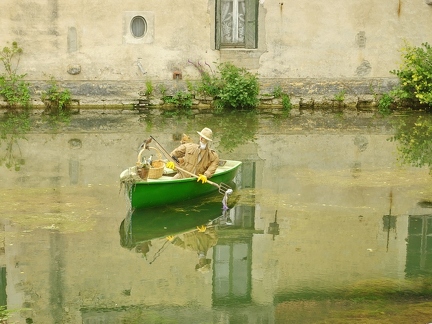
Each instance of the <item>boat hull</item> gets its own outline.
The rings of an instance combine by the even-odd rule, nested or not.
[[[127,191],[131,204],[132,209],[150,208],[154,207],[167,205],[191,199],[209,194],[218,190],[216,186],[206,183],[197,182],[196,178],[173,179],[171,176],[164,176],[158,179],[149,179],[146,181],[139,181],[128,186]],[[227,160],[224,166],[219,167],[211,179],[211,181],[218,184],[223,183],[227,184],[233,180],[241,164],[240,161]]]

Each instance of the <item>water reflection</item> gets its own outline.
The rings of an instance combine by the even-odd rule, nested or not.
[[[428,166],[432,172],[432,119],[429,113],[427,116],[412,116],[409,118],[399,119],[394,122],[395,126],[395,135],[389,139],[397,142],[400,155],[400,160],[404,163],[418,167]]]
[[[219,149],[226,152],[232,152],[240,145],[254,142],[258,129],[259,122],[258,115],[254,112],[238,114],[240,113],[230,112],[228,118],[213,119],[215,122],[213,131],[221,135],[221,144]],[[234,123],[231,121],[233,120],[237,121]]]
[[[28,112],[17,115],[13,114],[3,114],[0,118],[0,147],[4,147],[4,152],[0,152],[0,166],[5,165],[9,169],[14,169],[15,171],[19,171],[21,167],[25,163],[19,143],[22,140],[26,139],[25,135],[30,129],[30,122]]]
[[[0,301],[10,310],[19,309],[14,320],[24,322],[27,318],[39,323],[253,323],[299,323],[346,322],[361,314],[366,321],[402,323],[409,322],[427,323],[432,317],[429,301],[432,295],[431,255],[432,181],[427,169],[397,164],[396,143],[387,141],[393,130],[382,120],[355,121],[333,120],[335,127],[330,127],[331,116],[321,119],[315,117],[281,120],[259,119],[254,141],[243,142],[224,157],[240,159],[243,163],[237,177],[235,194],[230,197],[229,210],[224,214],[221,194],[165,208],[127,212],[127,202],[119,192],[118,174],[136,160],[136,148],[145,136],[142,123],[131,117],[128,121],[109,117],[114,129],[94,121],[89,129],[76,125],[58,134],[29,134],[29,141],[20,143],[24,157],[33,162],[17,172],[2,172],[0,179],[1,238],[0,243]],[[170,149],[179,144],[171,135],[201,128],[198,121],[170,120],[150,131]],[[208,234],[202,249],[183,249],[188,239],[197,240]],[[208,268],[208,272],[195,270],[201,255]],[[234,120],[225,124],[235,130],[237,124]]]
[[[424,209],[424,202],[420,202],[414,214],[409,215],[408,224],[407,252],[405,273],[407,277],[432,276],[432,206],[428,205]]]
[[[157,246],[151,242],[160,239],[168,241],[177,246],[188,247],[198,249],[201,243],[204,245],[206,241],[216,239],[214,230],[213,229],[216,224],[224,223],[229,218],[230,210],[224,210],[221,196],[218,192],[198,200],[192,200],[185,202],[162,207],[146,209],[139,209],[130,211],[120,225],[120,237],[121,246],[130,249],[135,249],[136,252],[141,253],[147,259],[151,248],[154,255],[150,263],[153,263],[155,260],[166,247],[166,242],[157,250]],[[233,207],[235,204],[235,198],[229,200],[229,206]],[[201,252],[206,254],[209,246],[204,250],[197,250],[198,256]],[[185,243],[185,236],[190,243]],[[156,248],[157,253],[153,252]],[[192,244],[193,240],[196,244]]]

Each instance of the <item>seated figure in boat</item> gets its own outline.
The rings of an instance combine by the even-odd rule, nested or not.
[[[210,149],[210,143],[212,142],[213,134],[211,129],[205,127],[201,132],[197,131],[200,136],[199,144],[195,143],[187,142],[181,145],[172,151],[170,155],[176,160],[177,160],[181,168],[198,176],[198,180],[205,184],[208,179],[212,177],[218,167],[219,159],[218,154],[212,149]],[[173,177],[177,179],[189,177],[191,176],[179,170],[179,172]],[[166,165],[167,168],[175,169],[175,164],[169,161]]]

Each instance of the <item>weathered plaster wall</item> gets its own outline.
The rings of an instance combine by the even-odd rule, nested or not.
[[[298,79],[307,79],[316,84],[320,92],[333,91],[326,85],[341,82],[354,93],[365,90],[372,81],[376,83],[374,91],[385,91],[389,81],[394,77],[388,72],[399,67],[400,55],[399,50],[406,40],[417,46],[424,42],[432,42],[432,8],[427,1],[389,0],[368,0],[352,2],[341,0],[318,1],[272,0],[260,0],[259,13],[258,50],[214,50],[214,0],[186,2],[175,0],[168,3],[152,0],[139,2],[130,0],[118,2],[71,0],[3,0],[0,21],[0,46],[5,46],[16,40],[24,51],[19,68],[19,73],[26,73],[29,81],[46,80],[50,74],[59,80],[71,81],[75,84],[94,82],[90,90],[86,95],[72,87],[73,94],[85,104],[108,102],[123,103],[138,97],[137,93],[147,80],[155,82],[173,81],[173,71],[180,71],[185,81],[199,78],[198,71],[187,61],[204,64],[229,60],[258,74],[268,88],[281,83],[287,88]],[[142,40],[138,41],[129,35],[129,21],[135,14],[142,14],[148,22],[148,32]],[[316,93],[307,91],[298,93],[293,91],[293,95],[314,97]],[[110,93],[106,93],[104,83],[110,83],[114,87]]]
[[[416,45],[432,40],[432,36],[429,31],[432,23],[432,9],[421,1],[394,0],[388,1],[378,1],[372,0],[349,2],[341,0],[331,1],[284,1],[282,5],[275,1],[264,1],[263,7],[267,9],[266,22],[268,52],[261,59],[260,73],[264,76],[284,75],[291,77],[333,78],[356,77],[386,77],[390,75],[389,70],[396,68],[400,55],[398,51],[401,47],[405,39]]]

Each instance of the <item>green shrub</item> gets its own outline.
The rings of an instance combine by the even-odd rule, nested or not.
[[[272,93],[275,98],[281,98],[283,94],[284,94],[282,89],[280,85],[279,85],[275,87]]]
[[[17,71],[19,65],[20,57],[23,51],[16,42],[13,42],[11,47],[4,47],[0,54],[0,59],[6,72],[0,75],[0,94],[6,102],[9,109],[14,110],[20,107],[28,108],[30,99],[30,88],[28,83],[24,79],[27,74],[18,74]]]
[[[215,73],[205,71],[202,66],[194,65],[199,71],[201,75],[201,81],[197,86],[197,91],[215,99],[215,108],[219,110],[223,108],[238,110],[245,109],[253,109],[257,107],[259,103],[258,94],[259,96],[259,84],[257,75],[250,73],[246,69],[237,67],[229,62],[218,64],[217,72]]]
[[[192,98],[192,94],[188,92],[182,91],[177,91],[172,97],[166,96],[163,98],[165,102],[166,103],[171,104],[178,108],[182,110],[190,110],[192,106],[193,103]]]
[[[339,102],[343,102],[345,99],[346,90],[341,90],[341,91],[336,94],[335,93],[334,99]]]
[[[213,97],[217,97],[219,94],[221,86],[222,88],[221,80],[214,75],[204,71],[201,75],[201,83],[198,85],[197,90],[198,92],[202,93],[207,96]]]
[[[167,89],[165,85],[163,84],[159,84],[159,91],[163,99],[166,95]]]
[[[394,98],[388,93],[384,93],[380,100],[378,102],[378,111],[381,115],[386,116],[391,114],[391,107],[394,102]]]
[[[218,77],[217,73],[213,73],[211,66],[206,63],[210,71],[207,71],[205,67],[198,62],[198,64],[194,63],[195,62],[187,61],[191,64],[199,71],[201,77],[201,81],[197,83],[196,88],[196,92],[213,98],[218,96],[221,87],[222,87],[220,78]]]
[[[145,82],[146,89],[144,94],[147,96],[151,96],[153,93],[154,89],[152,81],[149,80]]]
[[[54,114],[59,114],[66,113],[69,107],[71,100],[71,95],[70,91],[66,89],[62,89],[58,84],[57,80],[52,76],[48,82],[49,86],[47,90],[42,92],[41,99],[44,103],[46,107],[46,112]]]
[[[285,113],[289,113],[291,110],[292,109],[292,105],[290,97],[288,94],[282,94],[282,106],[283,110]]]
[[[249,72],[245,69],[236,67],[232,63],[226,62],[228,63],[222,63],[219,67],[220,74],[221,76],[222,86],[219,92],[218,96],[224,106],[224,107],[234,109],[253,109],[257,107],[259,103],[258,94],[259,96],[259,84],[257,76]]]
[[[399,77],[399,86],[392,91],[392,95],[400,99],[409,99],[418,101],[421,104],[432,106],[432,48],[428,43],[424,43],[419,47],[415,47],[408,44],[401,50],[402,56],[402,63],[399,70],[389,71],[392,73]]]

